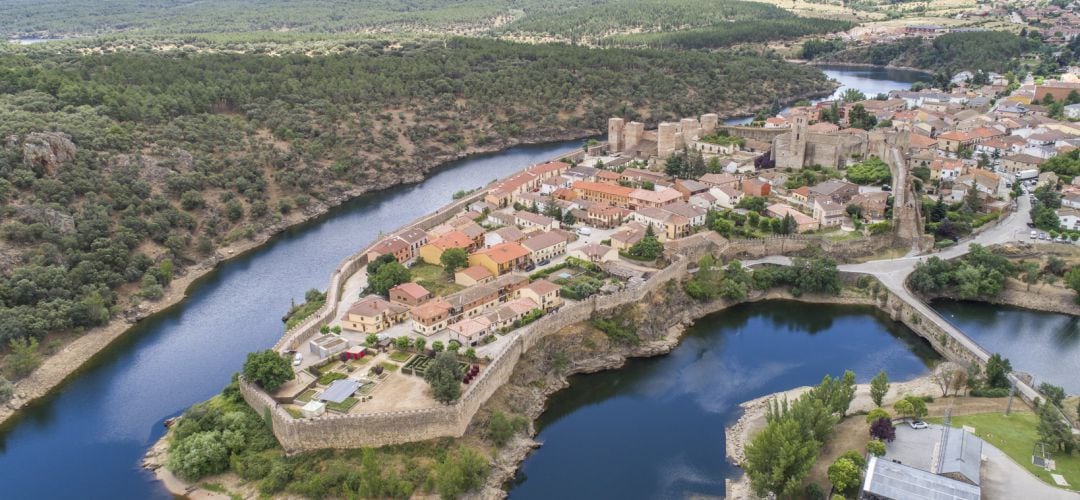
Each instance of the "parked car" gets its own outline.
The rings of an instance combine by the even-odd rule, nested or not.
[[[535,270],[536,266],[534,264],[530,263],[524,269],[524,271],[529,272]]]
[[[591,229],[586,227],[582,227],[577,230],[578,234],[586,236],[591,235]]]
[[[1031,231],[1030,234],[1030,238],[1033,239],[1037,239],[1038,237],[1038,232],[1036,231]]]
[[[300,366],[303,360],[303,356],[302,353],[298,352],[294,355],[292,363],[293,366]]]
[[[539,266],[545,266],[549,264],[550,264],[550,259],[543,259],[536,264]]]
[[[924,429],[928,428],[928,424],[926,422],[919,420],[913,420],[909,422],[910,427],[914,429]]]

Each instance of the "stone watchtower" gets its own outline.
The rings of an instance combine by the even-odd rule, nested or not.
[[[643,122],[632,121],[625,125],[624,134],[624,151],[633,152],[635,148],[639,145],[643,138],[645,127]]]
[[[675,123],[663,122],[658,125],[657,134],[657,156],[663,160],[669,157],[682,146],[678,143],[681,136],[679,129],[679,125]]]
[[[719,123],[719,118],[717,114],[713,113],[701,115],[700,122],[700,134],[702,138],[716,133],[717,127]]]
[[[626,146],[625,141],[625,122],[623,118],[614,117],[609,119],[608,130],[608,135],[609,151],[612,153],[622,152]]]

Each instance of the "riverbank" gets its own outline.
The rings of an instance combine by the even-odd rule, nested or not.
[[[921,73],[931,77],[935,74],[932,71],[920,68],[907,66],[883,65],[878,65],[866,63],[832,62],[828,61],[806,60],[791,59],[784,61],[796,64],[803,64],[818,67],[824,66],[827,67],[840,67],[877,69],[888,70],[907,71]]]
[[[198,281],[223,263],[260,248],[279,234],[298,225],[313,222],[329,213],[333,209],[361,196],[400,185],[419,183],[448,164],[473,156],[493,153],[517,146],[581,139],[597,135],[594,130],[573,130],[521,138],[514,138],[498,141],[489,146],[469,148],[454,155],[447,155],[434,159],[431,168],[402,177],[391,183],[359,187],[314,203],[303,211],[295,211],[280,221],[268,226],[248,239],[239,240],[215,250],[213,255],[195,264],[178,269],[177,274],[161,298],[152,302],[143,302],[114,317],[106,324],[86,331],[59,347],[55,353],[44,357],[42,364],[29,375],[15,383],[14,397],[0,408],[0,429],[4,428],[19,412],[50,393],[66,381],[75,376],[92,360],[136,326],[139,322],[169,311],[180,304]]]

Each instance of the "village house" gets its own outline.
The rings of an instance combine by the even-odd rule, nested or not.
[[[690,221],[688,218],[663,209],[650,207],[645,207],[637,210],[631,214],[631,219],[645,226],[652,226],[659,239],[664,240],[669,240],[679,238],[689,233],[690,227]]]
[[[410,310],[411,322],[413,331],[426,336],[432,335],[446,328],[449,323],[451,316],[451,305],[444,299],[436,298]]]
[[[767,182],[754,178],[742,181],[741,186],[742,191],[746,196],[767,197],[771,191],[771,185]]]
[[[427,244],[421,247],[420,252],[421,259],[428,264],[437,265],[441,265],[441,256],[447,250],[454,248],[465,250],[467,252],[472,250],[478,246],[473,238],[460,231],[454,230],[442,235],[432,240]]]
[[[810,196],[810,186],[802,186],[790,191],[789,193],[792,199],[803,204],[809,204]]]
[[[532,282],[518,290],[518,295],[522,298],[529,299],[534,303],[536,308],[540,309],[545,312],[549,312],[556,309],[562,305],[562,301],[560,293],[561,287],[545,279],[539,279]]]
[[[845,204],[858,194],[859,190],[858,185],[849,182],[837,180],[829,180],[811,187],[809,190],[808,202],[812,203],[818,199],[833,199],[839,203]]]
[[[411,282],[407,282],[398,285],[390,289],[388,294],[391,302],[411,307],[417,306],[433,298],[433,294],[422,286],[416,283]]]
[[[681,193],[684,201],[688,201],[690,197],[696,194],[709,192],[710,186],[704,183],[698,181],[686,179],[680,179],[675,182],[675,189]]]
[[[813,204],[814,217],[821,227],[832,227],[842,225],[846,217],[846,206],[837,200],[823,197],[816,197]]]
[[[1080,209],[1063,207],[1055,211],[1061,228],[1065,230],[1080,230]]]
[[[952,160],[938,159],[931,163],[930,168],[931,174],[930,181],[952,182],[967,170],[962,160]]]
[[[635,186],[640,186],[646,182],[650,182],[657,186],[670,185],[670,179],[664,174],[636,168],[627,168],[621,174],[619,180],[621,182],[628,183]]]
[[[467,319],[448,325],[447,329],[450,333],[450,338],[457,341],[462,345],[470,347],[476,346],[483,337],[491,333],[492,329],[492,323],[486,316]]]
[[[424,230],[417,228],[410,228],[395,234],[394,236],[398,239],[406,243],[410,247],[411,258],[415,258],[415,256],[419,254],[419,249],[428,242],[428,235]]]
[[[449,315],[452,323],[479,315],[497,304],[500,298],[499,291],[494,282],[467,288],[454,294],[445,297],[446,302],[450,305]]]
[[[494,332],[505,329],[509,329],[513,327],[514,322],[519,320],[531,312],[540,308],[532,299],[526,298],[518,298],[495,308],[483,316],[489,324],[490,331]]]
[[[771,217],[783,219],[786,215],[791,215],[796,224],[796,232],[801,233],[818,229],[819,225],[815,219],[802,213],[789,205],[780,203],[776,203],[766,207],[765,214]]]
[[[530,251],[518,243],[505,242],[483,250],[478,251],[469,256],[469,266],[479,265],[488,270],[493,276],[500,276],[515,269],[524,267],[527,263]]]
[[[351,305],[341,318],[342,328],[369,334],[378,333],[405,320],[408,312],[408,308],[398,304],[394,304],[376,295],[369,295]]]
[[[587,221],[590,225],[600,228],[608,228],[615,227],[622,223],[630,213],[628,209],[611,205],[607,203],[593,203],[586,209]]]
[[[492,281],[494,280],[495,276],[483,266],[477,265],[473,265],[455,272],[455,283],[467,287]]]
[[[556,231],[541,233],[531,237],[522,242],[520,245],[529,251],[529,257],[534,264],[544,260],[550,259],[563,254],[566,252],[567,242],[566,236]]]
[[[583,199],[590,202],[598,202],[607,203],[618,207],[629,208],[631,204],[630,199],[630,194],[635,191],[633,188],[603,183],[596,183],[580,181],[573,184],[573,190]]]
[[[868,221],[881,221],[886,219],[886,214],[888,207],[888,199],[891,195],[887,192],[871,192],[867,193],[861,193],[852,198],[850,204],[859,207],[863,218]]]
[[[693,195],[689,198],[688,203],[693,206],[706,210],[717,208],[717,200],[711,193],[707,192]]]
[[[978,191],[989,197],[995,198],[999,196],[1002,182],[1000,176],[987,170],[977,169],[971,171],[969,174],[961,176],[954,183],[955,186],[962,186],[969,189],[973,187]]]
[[[629,194],[631,208],[641,208],[646,207],[659,208],[682,199],[682,193],[675,189],[650,190],[644,189],[635,189]]]
[[[709,173],[702,175],[699,179],[700,182],[711,187],[729,187],[738,189],[739,185],[739,179],[734,175],[727,173]]]
[[[617,249],[606,245],[593,243],[581,246],[568,252],[568,256],[594,263],[600,264],[617,260],[619,257]]]
[[[485,237],[484,246],[488,248],[499,244],[508,242],[517,243],[523,241],[527,236],[519,229],[515,226],[507,226],[485,233]]]
[[[406,264],[413,260],[414,255],[409,244],[399,238],[391,236],[382,240],[370,247],[366,255],[369,262],[373,262],[383,255],[392,255],[399,263]]]
[[[637,222],[631,222],[611,235],[611,243],[612,247],[619,251],[623,251],[627,250],[642,239],[646,233],[645,226]]]
[[[1026,154],[1012,154],[1001,159],[1001,166],[1004,171],[1015,176],[1017,174],[1026,170],[1038,170],[1039,166],[1046,160]]]
[[[515,220],[515,224],[521,228],[526,234],[537,231],[548,231],[560,228],[560,223],[553,218],[547,216],[524,211],[518,211],[514,213]]]
[[[743,193],[734,188],[735,187],[725,185],[721,187],[714,187],[709,190],[709,194],[713,196],[716,200],[716,206],[729,209],[734,208],[743,198]]]
[[[954,154],[964,147],[970,146],[973,142],[972,137],[967,133],[959,131],[949,131],[943,133],[938,136],[938,147],[942,152]]]

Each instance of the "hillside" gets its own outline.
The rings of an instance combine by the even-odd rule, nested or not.
[[[1023,38],[1011,33],[996,31],[947,33],[931,40],[916,38],[906,38],[890,44],[882,44],[846,49],[826,54],[815,59],[830,62],[901,66],[952,73],[964,70],[977,70],[1003,72],[1014,69],[1020,64],[1020,55],[1040,48],[1040,42],[1027,38]]]
[[[737,115],[781,101],[828,93],[833,88],[817,70],[770,59],[726,54],[661,52],[648,50],[592,50],[556,44],[528,45],[470,39],[431,42],[362,41],[344,44],[335,55],[200,53],[198,48],[163,53],[134,50],[83,56],[46,47],[0,53],[0,267],[0,341],[98,325],[162,294],[162,289],[189,264],[207,259],[219,246],[270,231],[306,212],[361,192],[417,180],[441,162],[472,151],[495,149],[516,142],[583,136],[598,132],[613,112],[653,122],[710,111]]]

